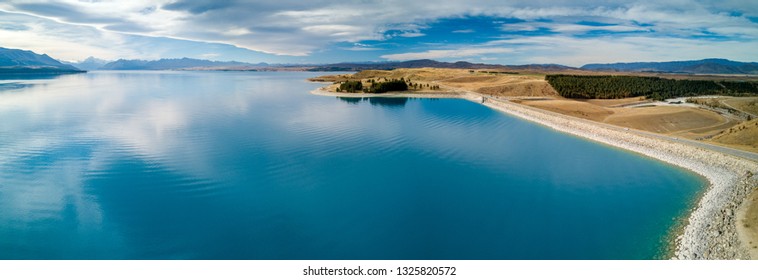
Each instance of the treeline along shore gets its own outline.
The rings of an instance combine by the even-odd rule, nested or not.
[[[708,95],[745,96],[758,95],[758,82],[748,81],[724,81],[702,80],[671,79],[656,77],[626,76],[615,76],[607,75],[603,76],[591,75],[570,75],[559,74],[555,75],[546,75],[545,78],[548,82],[561,96],[569,98],[585,98],[612,99],[644,96],[656,100],[680,97]]]

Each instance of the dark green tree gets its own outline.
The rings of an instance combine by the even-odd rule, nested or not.
[[[362,82],[360,81],[347,81],[342,83],[341,83],[339,88],[340,90],[352,93],[361,91],[363,89]]]

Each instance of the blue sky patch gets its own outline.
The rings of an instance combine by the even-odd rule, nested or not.
[[[508,64],[555,63],[577,66],[590,62],[619,62],[699,59],[705,57],[718,57],[741,61],[758,61],[758,12],[755,5],[694,0],[642,2],[597,0],[583,1],[483,2],[460,0],[448,0],[436,3],[395,0],[379,1],[299,1],[292,0],[264,1],[162,0],[152,1],[11,1],[0,2],[0,34],[2,47],[27,49],[69,61],[79,61],[91,56],[108,60],[124,59],[192,58],[277,63],[317,63],[427,59],[446,61],[469,60],[473,62]]]

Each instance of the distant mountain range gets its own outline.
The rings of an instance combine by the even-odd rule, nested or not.
[[[180,59],[164,59],[148,61],[146,60],[126,60],[122,59],[108,63],[98,68],[100,70],[252,70],[269,65],[265,63],[253,64],[234,61],[225,61],[227,62],[203,60],[188,58],[182,58]]]
[[[80,63],[83,69],[116,70],[273,70],[341,71],[384,70],[389,70],[399,68],[421,68],[425,67],[438,68],[469,69],[495,69],[503,71],[553,72],[574,70],[597,71],[677,73],[690,74],[758,74],[758,63],[749,63],[733,61],[722,59],[708,59],[693,61],[652,62],[617,63],[605,64],[588,64],[578,68],[555,64],[502,65],[496,64],[471,63],[466,61],[450,62],[442,62],[428,59],[397,62],[398,61],[380,62],[351,62],[317,65],[272,65],[265,63],[252,64],[243,62],[231,61],[222,62],[188,58],[181,59],[139,60],[119,60],[105,64],[97,68],[90,68]]]
[[[109,61],[101,59],[99,59],[91,56],[86,59],[82,61],[78,62],[72,63],[71,64],[76,67],[83,70],[97,70],[108,63],[109,63]]]
[[[453,62],[442,62],[426,59],[421,60],[415,60],[399,62],[375,62],[353,63],[341,63],[329,64],[312,67],[308,71],[350,71],[373,70],[390,70],[398,68],[424,68],[422,67],[439,68],[470,69],[493,69],[516,70],[551,71],[557,71],[575,69],[571,67],[554,64],[541,64],[519,65],[507,65],[472,63],[463,61]]]
[[[643,72],[681,73],[688,74],[758,74],[758,63],[752,62],[748,63],[744,62],[740,62],[723,59],[702,59],[704,60],[661,62],[644,62],[622,63],[600,64],[588,64],[581,67],[582,70],[599,71]]]
[[[0,47],[0,73],[63,73],[84,72],[79,69],[90,70],[237,70],[242,71],[277,70],[340,71],[385,70],[400,68],[420,68],[425,67],[467,69],[494,69],[498,71],[507,71],[552,72],[581,70],[590,71],[679,73],[688,74],[758,74],[758,63],[752,62],[740,62],[723,59],[708,59],[689,61],[614,63],[606,64],[588,64],[578,68],[555,64],[508,65],[473,63],[463,61],[453,62],[442,62],[428,59],[405,61],[340,63],[317,65],[272,65],[265,63],[254,64],[234,61],[216,61],[188,58],[152,60],[128,60],[122,59],[110,62],[92,57],[86,59],[73,65],[65,64],[44,54],[40,55],[30,51],[4,48]]]
[[[11,73],[15,74],[24,73],[68,73],[83,72],[83,71],[71,65],[61,63],[61,62],[52,58],[45,54],[40,55],[31,51],[4,48],[0,47],[0,73]]]

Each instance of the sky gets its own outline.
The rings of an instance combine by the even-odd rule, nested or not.
[[[576,66],[592,63],[691,60],[707,58],[721,58],[749,62],[758,62],[758,1],[750,0],[560,1],[546,0],[512,1],[443,0],[435,1],[325,1],[279,0],[275,1],[157,0],[106,1],[63,0],[27,1],[5,0],[0,3],[0,47],[24,49],[46,54],[64,61],[80,61],[91,56],[108,60],[125,59],[194,58],[227,61],[282,63],[329,63],[426,59],[514,65],[551,63]]]

